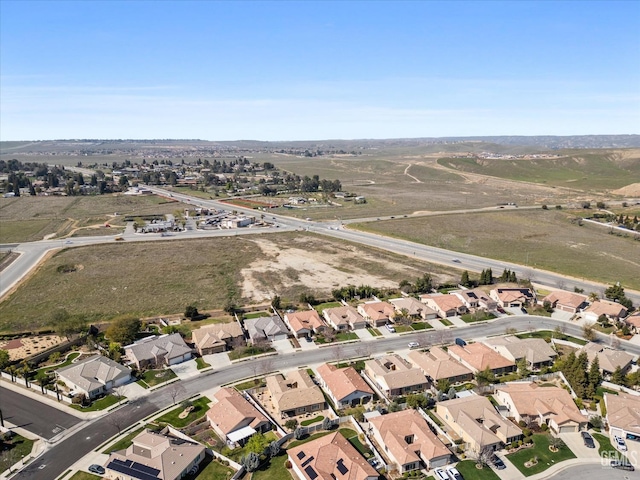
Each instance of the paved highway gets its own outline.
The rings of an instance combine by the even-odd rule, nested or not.
[[[203,391],[238,380],[274,371],[306,366],[324,362],[384,353],[389,351],[406,349],[409,341],[419,339],[422,346],[451,341],[454,336],[467,339],[504,333],[507,327],[523,331],[531,329],[552,329],[559,325],[565,327],[567,335],[581,336],[581,327],[546,317],[521,315],[507,317],[483,324],[473,324],[448,331],[432,331],[406,335],[398,335],[391,338],[381,337],[372,340],[268,357],[258,360],[250,360],[215,370],[181,382],[185,390],[177,402]],[[165,387],[153,392],[153,394],[93,421],[53,446],[15,477],[27,480],[49,480],[58,476],[74,463],[118,432],[117,426],[125,428],[161,409],[170,406],[173,402]],[[640,355],[640,346],[622,340],[622,348],[635,355]],[[606,341],[607,336],[599,335],[600,339]]]

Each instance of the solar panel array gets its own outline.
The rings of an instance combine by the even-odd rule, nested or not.
[[[122,461],[118,459],[114,459],[106,466],[109,469],[140,480],[158,480],[160,471],[160,470],[150,467],[140,463],[129,460]]]

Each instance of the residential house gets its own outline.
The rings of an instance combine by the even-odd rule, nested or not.
[[[636,334],[640,333],[640,311],[637,312],[628,316],[624,319],[624,323],[629,327],[631,332]]]
[[[544,366],[551,366],[558,355],[544,339],[536,338],[529,338],[521,339],[512,335],[502,337],[492,337],[481,342],[494,350],[502,356],[516,363],[516,364],[524,358],[531,369],[538,370]]]
[[[437,312],[437,313],[441,318],[445,318],[464,314],[468,312],[468,309],[458,297],[454,295],[442,294],[426,294],[420,296],[420,300],[428,307]]]
[[[317,368],[318,378],[319,382],[325,389],[328,393],[336,408],[340,409],[368,403],[373,399],[374,393],[370,386],[367,383],[353,367],[339,368],[334,365],[325,363]]]
[[[316,310],[308,310],[284,314],[284,320],[294,334],[296,338],[310,337],[314,334],[326,332],[329,327],[321,317]]]
[[[506,406],[510,417],[514,417],[517,422],[529,419],[534,421],[540,425],[547,424],[551,430],[557,433],[576,432],[586,427],[588,419],[578,409],[570,393],[565,389],[553,386],[543,387],[531,382],[514,382],[496,388],[495,399],[501,404]]]
[[[607,421],[611,433],[618,435],[622,438],[626,438],[638,441],[640,438],[640,397],[622,392],[617,394],[605,393],[603,397],[605,404],[607,415]]]
[[[521,308],[527,305],[535,304],[536,300],[536,296],[534,291],[529,288],[497,288],[490,291],[490,297],[496,301],[500,307],[508,308],[510,307]]]
[[[269,392],[272,404],[276,411],[280,414],[281,418],[292,417],[306,413],[319,411],[325,409],[325,401],[324,396],[320,388],[313,381],[306,370],[297,370],[287,374],[287,376],[280,374],[271,375],[266,378],[266,386]]]
[[[459,298],[466,307],[470,310],[475,310],[482,309],[490,311],[496,310],[497,306],[497,302],[493,299],[485,292],[478,288],[474,289],[460,290],[449,292],[450,295],[454,295]]]
[[[244,320],[244,326],[248,333],[251,343],[254,344],[264,342],[270,342],[287,339],[289,335],[289,331],[285,324],[279,316],[275,315],[274,316],[262,317]]]
[[[470,381],[473,380],[473,373],[470,369],[454,359],[446,352],[439,347],[432,347],[428,352],[424,352],[417,350],[412,350],[408,355],[409,359],[424,373],[431,382],[435,384],[441,380],[446,380],[452,384]]]
[[[439,318],[437,312],[415,298],[411,297],[406,297],[404,298],[390,299],[389,303],[393,304],[397,312],[405,310],[409,316],[415,319],[432,320]]]
[[[551,293],[542,299],[542,304],[548,301],[553,309],[561,311],[575,314],[588,305],[588,297],[582,294],[560,290],[556,290]]]
[[[174,365],[192,358],[192,350],[188,347],[179,333],[173,334],[147,337],[133,344],[124,347],[125,353],[128,359],[140,370],[148,368],[159,368],[165,366]]]
[[[411,393],[424,391],[429,387],[429,383],[425,376],[420,369],[416,368],[396,354],[393,354],[366,361],[364,372],[367,377],[381,390],[383,394],[390,398],[405,395]]]
[[[431,430],[428,423],[416,409],[407,409],[405,410],[378,416],[369,417],[369,430],[376,442],[384,453],[395,466],[400,474],[426,468],[431,469],[444,466],[450,461],[451,455],[448,449]]]
[[[128,368],[104,356],[94,356],[55,371],[56,377],[64,382],[67,387],[76,394],[80,393],[85,395],[90,399],[95,398],[115,388],[128,383],[131,379],[131,370]]]
[[[479,453],[483,448],[488,447],[495,451],[522,438],[523,434],[521,429],[508,419],[502,417],[487,398],[479,395],[472,395],[461,398],[436,403],[436,413],[449,427],[454,432],[467,443],[469,449]]]
[[[622,305],[618,303],[606,300],[597,300],[585,309],[583,315],[586,320],[596,322],[599,318],[602,315],[606,316],[608,320],[617,323],[628,315],[628,309]]]
[[[517,369],[514,361],[504,357],[483,343],[477,342],[463,346],[455,345],[448,347],[448,354],[470,369],[474,372],[482,371],[488,368],[496,375],[513,372]]]
[[[597,357],[601,373],[606,376],[611,375],[619,366],[623,373],[626,373],[630,367],[634,359],[634,356],[624,351],[614,349],[592,342],[590,342],[583,347],[575,354],[579,355],[582,351],[586,352],[590,363]]]
[[[339,431],[305,443],[301,445],[287,450],[288,458],[291,465],[291,469],[297,479],[302,480],[375,480],[379,479],[379,474],[344,436]]]
[[[192,340],[200,355],[206,355],[220,353],[229,350],[232,345],[236,345],[240,342],[244,340],[244,334],[240,325],[235,321],[231,322],[208,325],[192,331]]]
[[[249,437],[258,432],[265,433],[272,429],[272,425],[265,415],[261,412],[240,393],[236,389],[229,387],[223,387],[214,396],[215,401],[206,414],[211,426],[218,436],[225,442],[242,445]]]
[[[372,326],[377,327],[382,326],[393,321],[392,318],[394,316],[395,312],[393,305],[387,302],[375,301],[358,305],[357,310]]]
[[[354,307],[348,306],[330,308],[323,310],[323,314],[328,324],[338,331],[353,330],[365,328],[367,324],[366,320],[362,317]]]
[[[124,450],[115,451],[110,454],[108,462],[105,468],[107,478],[122,480],[177,480],[182,478],[205,458],[205,449],[202,445],[146,429],[132,439],[132,444]]]

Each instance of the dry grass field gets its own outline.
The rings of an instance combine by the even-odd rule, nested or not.
[[[60,237],[70,234],[74,229],[103,224],[107,222],[114,226],[124,226],[124,215],[136,215],[172,213],[182,208],[180,203],[154,196],[136,196],[115,194],[113,195],[65,197],[61,196],[0,198],[0,243],[9,243],[41,240],[48,235]]]
[[[571,220],[584,213],[552,210],[515,210],[493,212],[401,219],[354,225],[352,227],[452,250],[531,266],[604,283],[612,283],[618,281],[626,288],[640,289],[640,242],[608,233],[608,229],[586,224],[580,226]]]
[[[404,278],[412,280],[428,271],[443,280],[450,278],[441,267],[419,262],[403,257],[299,232],[278,234],[262,237],[232,237],[146,243],[124,243],[66,249],[58,253],[44,265],[14,293],[0,304],[0,331],[25,331],[49,326],[51,315],[56,309],[63,308],[72,313],[82,313],[93,321],[103,321],[130,314],[143,317],[184,312],[186,305],[193,304],[200,310],[220,309],[231,299],[240,304],[263,301],[277,292],[283,299],[296,300],[301,292],[310,292],[318,296],[329,294],[332,288],[351,283],[356,285],[395,286]]]

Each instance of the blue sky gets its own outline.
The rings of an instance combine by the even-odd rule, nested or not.
[[[69,2],[0,0],[0,139],[5,140],[31,140],[61,138],[197,138],[211,140],[294,140],[492,135],[640,134],[640,1],[447,2],[349,2],[77,1]]]

